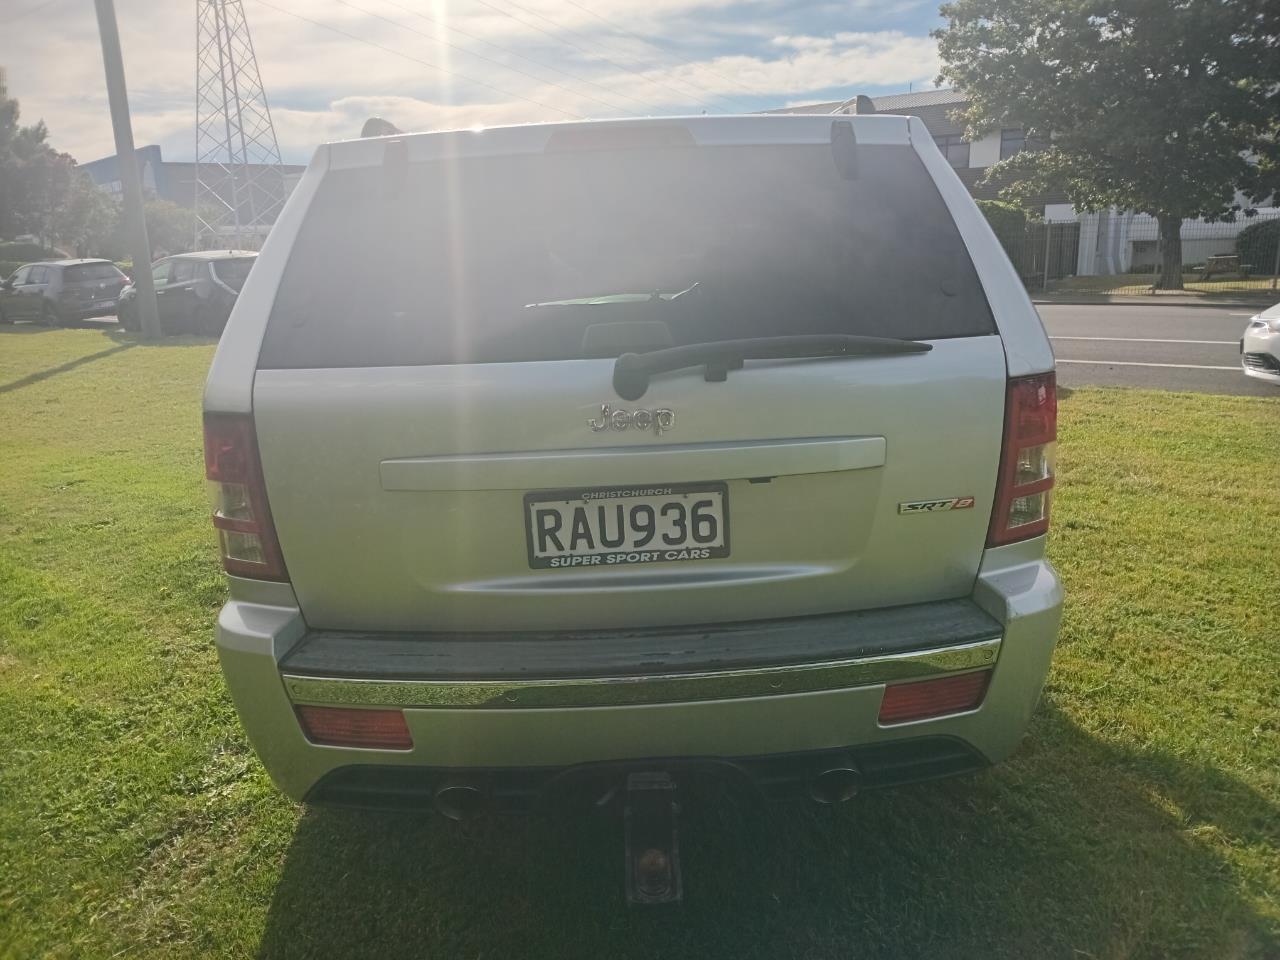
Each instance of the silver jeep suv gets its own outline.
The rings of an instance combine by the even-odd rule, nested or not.
[[[1047,674],[1063,596],[1044,551],[1054,473],[1056,414],[1053,353],[1034,309],[988,226],[918,119],[892,116],[751,116],[554,124],[365,139],[320,146],[250,274],[213,361],[204,402],[207,475],[231,594],[216,628],[221,665],[248,734],[274,780],[288,796],[317,802],[435,806],[450,814],[523,803],[573,779],[714,766],[771,790],[841,800],[858,789],[966,772],[1006,758],[1023,734]]]

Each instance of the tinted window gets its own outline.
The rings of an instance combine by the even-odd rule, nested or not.
[[[1007,128],[1001,130],[1000,160],[1003,160],[1013,156],[1022,151],[1026,145],[1026,137],[1022,128]]]
[[[65,282],[69,283],[108,280],[115,280],[122,276],[121,272],[111,263],[93,263],[89,264],[74,265],[65,268],[64,275]]]
[[[931,339],[992,333],[992,318],[966,250],[929,176],[910,147],[858,147],[859,177],[842,179],[829,144],[568,152],[415,165],[397,181],[379,167],[329,172],[318,192],[285,271],[267,328],[260,363],[268,368],[492,362],[581,358],[586,327],[616,321],[664,321],[674,344],[788,334],[844,333]],[[614,298],[603,303],[562,303],[589,298]]]
[[[152,267],[153,283],[156,286],[162,286],[168,283],[172,265],[172,261],[162,261]]]
[[[255,258],[238,258],[213,261],[212,266],[218,280],[237,292],[241,290],[251,268],[255,262]]]
[[[188,282],[196,279],[198,268],[204,263],[186,259],[174,260],[171,278],[171,282],[176,283]]]
[[[44,284],[48,282],[49,268],[44,266],[35,266],[31,268],[27,283],[34,284]]]
[[[951,166],[957,168],[967,168],[970,163],[970,144],[960,135],[946,135],[934,137],[935,143]]]

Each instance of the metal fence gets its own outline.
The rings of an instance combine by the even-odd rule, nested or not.
[[[1185,221],[1181,231],[1183,273],[1181,290],[1161,290],[1162,249],[1155,218],[1134,214],[1091,214],[1073,220],[1028,223],[1022,231],[1003,231],[996,233],[1019,275],[1030,290],[1098,295],[1164,294],[1201,295],[1217,293],[1266,297],[1274,292],[1280,301],[1280,210],[1270,209],[1250,218],[1241,216],[1234,222]]]
[[[1081,225],[1077,220],[1058,222],[1028,222],[1021,231],[998,231],[997,236],[1016,270],[1029,289],[1046,289],[1055,281],[1075,276],[1078,268]]]

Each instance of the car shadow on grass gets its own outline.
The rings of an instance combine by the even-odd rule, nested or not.
[[[685,871],[685,903],[677,908],[629,908],[623,903],[621,826],[605,817],[585,819],[497,818],[460,827],[429,815],[390,815],[310,809],[299,824],[270,907],[258,958],[653,957],[940,957],[1273,957],[1278,942],[1244,897],[1242,882],[1222,853],[1228,844],[1274,844],[1278,811],[1251,788],[1228,776],[1166,756],[1108,748],[1046,703],[1015,760],[972,778],[862,795],[841,808],[819,808],[807,802],[769,804],[710,788],[686,797],[681,839]]]

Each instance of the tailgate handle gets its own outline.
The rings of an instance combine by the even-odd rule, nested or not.
[[[673,445],[645,449],[609,448],[538,451],[509,454],[456,455],[385,460],[380,463],[381,486],[387,491],[519,490],[627,484],[710,481],[836,472],[878,467],[885,464],[886,444],[884,436],[813,438],[782,441],[752,441]]]

